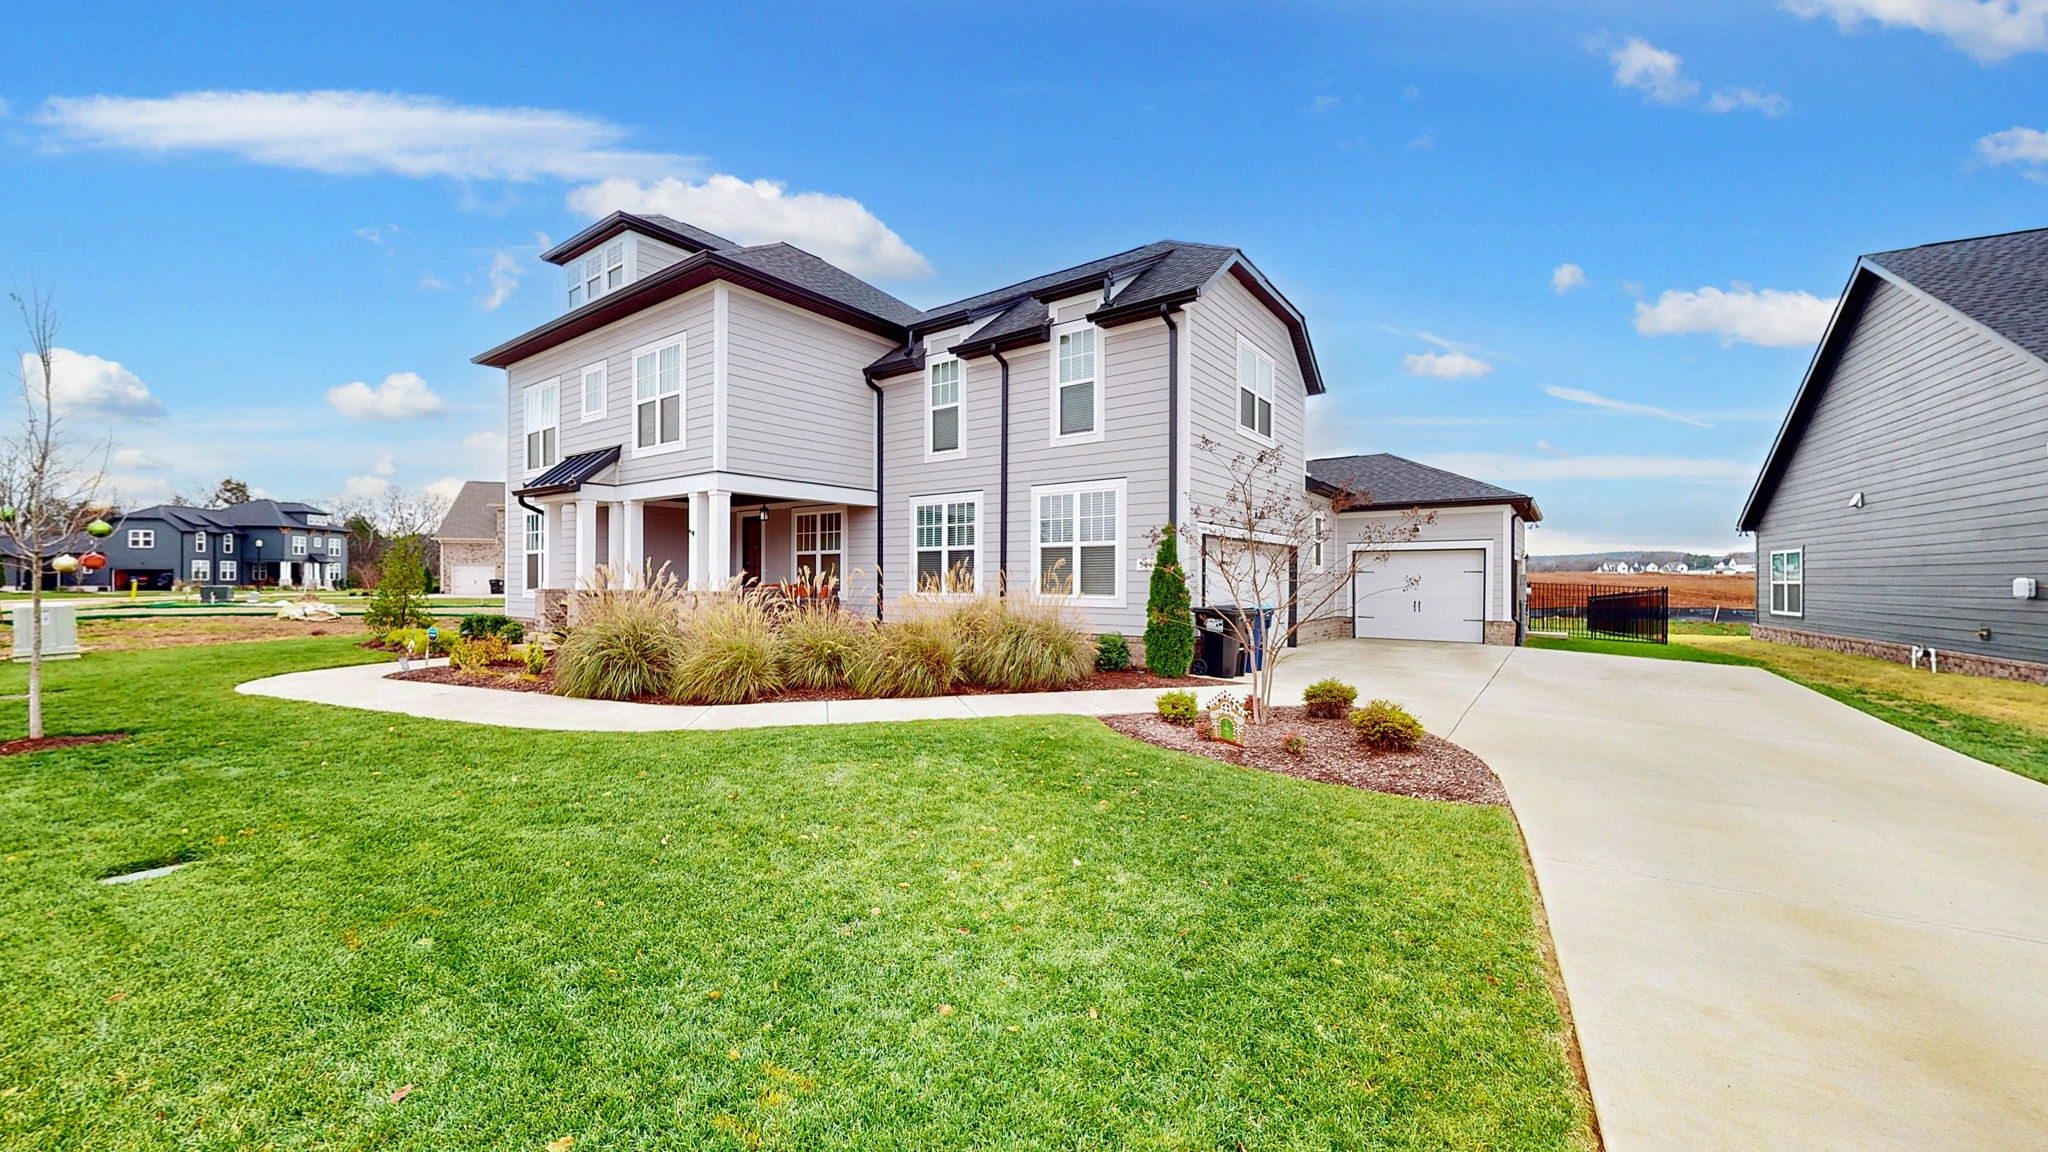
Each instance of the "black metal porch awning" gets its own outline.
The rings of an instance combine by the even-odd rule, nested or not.
[[[618,461],[622,450],[616,445],[604,449],[567,456],[527,485],[512,492],[515,497],[543,496],[574,492],[600,472]]]

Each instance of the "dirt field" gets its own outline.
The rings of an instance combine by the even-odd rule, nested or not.
[[[1552,572],[1529,575],[1531,583],[1588,584],[1629,588],[1642,587],[1667,587],[1670,592],[1669,606],[1676,608],[1755,608],[1755,575],[1632,574],[1577,572]]]
[[[87,620],[79,622],[80,645],[92,651],[111,651],[343,634],[365,634],[359,619],[311,623],[283,620],[267,617],[203,617],[188,619],[152,617],[148,618]],[[12,629],[0,624],[0,644],[11,650]]]

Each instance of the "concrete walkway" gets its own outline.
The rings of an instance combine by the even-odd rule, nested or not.
[[[1106,715],[1152,710],[1159,690],[1147,689],[773,703],[713,706],[680,706],[577,699],[534,693],[390,679],[395,663],[380,663],[281,675],[238,685],[239,693],[454,721],[543,730],[648,732],[1055,714]]]

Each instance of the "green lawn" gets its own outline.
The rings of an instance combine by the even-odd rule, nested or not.
[[[0,1149],[531,1149],[573,1135],[576,1149],[1561,1149],[1589,1144],[1532,928],[1532,896],[1509,814],[1312,784],[1153,749],[1076,718],[654,735],[556,735],[462,726],[233,696],[230,684],[271,671],[370,658],[340,638],[113,654],[51,667],[54,731],[131,730],[131,743],[0,759]],[[93,878],[171,858],[194,862],[164,879],[108,888]],[[18,731],[23,705],[0,701],[0,730]],[[19,693],[20,669],[0,670],[0,694]]]

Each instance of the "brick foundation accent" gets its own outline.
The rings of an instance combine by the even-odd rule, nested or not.
[[[1303,644],[1332,640],[1351,638],[1353,631],[1353,622],[1347,618],[1337,617],[1309,621],[1301,626],[1296,633],[1298,643]]]
[[[1753,639],[1767,642],[1797,645],[1814,649],[1875,658],[1901,664],[1910,664],[1912,646],[1907,644],[1836,636],[1778,626],[1757,624],[1751,626],[1750,634]],[[2048,684],[2048,664],[1938,649],[1938,668],[1940,672]]]
[[[1517,624],[1513,621],[1496,621],[1490,620],[1485,623],[1484,632],[1484,642],[1489,645],[1513,646],[1517,644]]]
[[[562,630],[568,622],[571,590],[566,589],[549,588],[539,590],[535,597],[537,608],[537,627],[544,632],[554,632]]]

